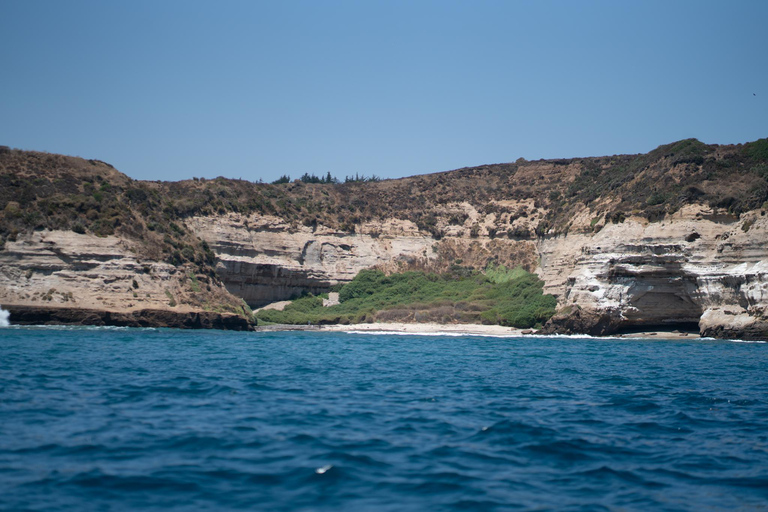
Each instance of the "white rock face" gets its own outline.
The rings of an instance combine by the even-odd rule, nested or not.
[[[355,235],[322,227],[293,226],[278,217],[229,215],[187,219],[187,226],[208,243],[219,259],[217,270],[228,290],[255,307],[286,299],[305,291],[321,293],[336,283],[350,281],[360,270],[376,266],[396,271],[400,263],[428,266],[441,257],[479,266],[491,256],[504,256],[497,261],[524,261],[531,268],[540,262],[536,270],[545,283],[545,292],[556,295],[561,307],[571,306],[606,320],[611,329],[698,324],[704,335],[768,339],[768,215],[756,210],[734,219],[700,206],[689,206],[659,223],[632,216],[619,224],[606,223],[597,233],[590,232],[592,214],[585,212],[567,236],[543,237],[537,241],[479,236],[471,238],[466,231],[440,240],[421,234],[409,220],[392,219],[360,225]],[[6,243],[0,254],[0,305],[58,306],[117,311],[169,307],[169,296],[181,296],[189,285],[183,272],[166,263],[144,260],[132,243],[117,237],[101,238],[69,232],[36,232]]]
[[[174,295],[181,285],[177,269],[168,263],[141,260],[127,241],[113,236],[103,238],[66,231],[44,231],[21,236],[14,242],[6,242],[4,250],[0,252],[0,305],[54,306],[117,311],[128,311],[147,308],[164,309],[169,307],[169,298],[165,290]]]
[[[434,241],[431,237],[420,235],[414,225],[407,221],[389,221],[375,226],[367,226],[367,231],[377,234],[349,234],[330,230],[321,226],[314,230],[306,226],[292,227],[276,217],[254,215],[248,218],[235,214],[225,216],[192,218],[186,223],[199,237],[207,241],[219,260],[217,270],[228,290],[255,307],[287,299],[304,291],[320,293],[337,283],[351,280],[360,270],[398,260],[435,258],[431,248]]]
[[[734,218],[700,206],[688,206],[661,222],[648,222],[645,218],[631,217],[618,224],[604,223],[596,234],[584,229],[564,236],[539,239],[537,246],[540,264],[536,271],[545,282],[545,292],[557,295],[561,307],[570,305],[611,318],[615,328],[659,327],[698,323],[704,333],[723,335],[764,329],[768,292],[768,219],[759,210]],[[365,225],[363,234],[346,234],[324,228],[294,227],[275,217],[229,215],[217,217],[197,217],[186,224],[210,244],[220,260],[218,271],[229,290],[256,307],[307,291],[318,293],[339,282],[350,281],[360,270],[374,266],[393,268],[393,261],[428,261],[436,257],[433,247],[439,244],[468,247],[490,247],[488,237],[450,236],[440,240],[421,235],[410,222],[393,220]],[[589,225],[590,215],[585,211],[583,222]],[[505,244],[525,244],[504,239]]]
[[[703,333],[722,334],[732,326],[733,332],[764,329],[768,292],[768,218],[758,211],[742,215],[741,219],[731,219],[700,207],[690,206],[661,222],[649,223],[645,219],[631,218],[619,224],[608,224],[596,234],[579,234],[540,241],[540,249],[542,257],[541,276],[546,282],[545,290],[557,295],[562,306],[572,304],[589,311],[613,315],[622,327],[658,326],[698,322]]]

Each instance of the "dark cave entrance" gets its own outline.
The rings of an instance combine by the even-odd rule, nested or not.
[[[668,276],[645,276],[641,279],[634,280],[628,288],[628,306],[623,312],[624,320],[618,328],[620,332],[625,333],[641,331],[668,331],[677,330],[683,332],[699,332],[699,321],[703,311],[701,306],[694,299],[697,295],[697,285],[693,277]]]

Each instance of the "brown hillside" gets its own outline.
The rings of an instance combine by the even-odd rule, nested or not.
[[[472,233],[524,238],[566,232],[574,214],[586,206],[606,220],[620,222],[627,214],[642,214],[653,222],[689,203],[705,203],[736,215],[762,206],[768,199],[768,139],[735,146],[706,145],[692,138],[657,148],[647,154],[551,160],[490,165],[393,180],[336,184],[291,183],[275,185],[219,178],[213,180],[197,179],[175,182],[134,181],[102,161],[0,148],[0,240],[12,239],[20,232],[44,229],[69,229],[103,235],[118,233],[144,242],[148,256],[177,263],[190,262],[206,267],[213,255],[184,226],[184,218],[196,215],[213,215],[231,212],[279,215],[295,226],[323,226],[354,233],[367,221],[390,218],[411,219],[422,232],[441,237],[450,226],[462,226]],[[484,215],[495,214],[495,226],[475,226],[462,205],[468,205]],[[514,222],[525,217],[526,223]]]

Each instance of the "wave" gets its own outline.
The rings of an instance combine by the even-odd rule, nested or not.
[[[367,335],[381,335],[404,336],[428,336],[451,337],[489,337],[498,338],[521,337],[517,335],[511,335],[485,334],[466,332],[468,333],[446,332],[441,331],[433,332],[414,332],[394,331],[380,330],[382,331],[364,330],[351,330],[347,331],[339,331],[346,334]]]
[[[11,313],[5,310],[0,307],[0,327],[6,327],[10,326],[10,322],[9,318]]]
[[[56,324],[52,325],[38,324],[26,325],[12,324],[4,324],[7,326],[22,330],[43,330],[66,331],[156,331],[162,328],[148,327],[139,327],[117,326],[104,325],[100,326],[86,325],[60,325]],[[2,315],[4,311],[0,313],[0,318]],[[0,327],[2,327],[3,323],[0,323]]]
[[[468,331],[467,332],[445,331],[436,331],[432,332],[420,331],[370,330],[361,330],[351,329],[347,330],[338,331],[346,334],[367,335],[415,336],[461,337],[477,337],[500,338],[518,338],[577,339],[617,339],[614,337],[600,337],[583,334],[569,335],[563,335],[559,334],[547,335],[536,334],[522,335],[518,333],[500,334],[484,333]]]
[[[597,336],[585,334],[537,334],[521,335],[516,333],[502,334],[496,334],[469,332],[448,332],[444,331],[424,332],[417,332],[386,330],[361,330],[352,329],[337,331],[345,334],[386,336],[415,336],[448,337],[476,337],[499,338],[514,338],[562,340],[562,339],[583,340],[628,341],[671,341],[667,338],[650,336],[644,337],[626,338],[613,335]],[[702,342],[723,342],[764,344],[768,341],[756,340],[724,339],[710,337],[693,337],[689,338],[671,338],[675,341]]]

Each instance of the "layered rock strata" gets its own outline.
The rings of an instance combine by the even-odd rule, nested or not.
[[[11,312],[11,323],[62,323],[66,324],[227,328],[240,330],[248,328],[249,322],[239,315],[217,311],[215,284],[203,282],[208,278],[185,273],[185,269],[162,262],[143,260],[137,255],[138,249],[125,239],[112,236],[104,237],[60,231],[41,231],[18,237],[16,241],[7,241],[0,255],[0,306]],[[210,308],[196,306],[194,299],[211,301]]]
[[[545,235],[536,240],[492,239],[486,232],[474,237],[460,232],[440,239],[423,234],[409,221],[391,219],[352,233],[318,227],[291,226],[278,217],[232,214],[189,218],[185,226],[210,245],[217,258],[217,272],[228,291],[256,307],[308,292],[320,293],[353,278],[361,269],[377,267],[392,271],[414,268],[444,270],[460,262],[477,267],[492,261],[512,266],[519,264],[536,271],[545,282],[545,291],[558,297],[560,310],[544,329],[550,333],[584,333],[603,335],[634,329],[655,329],[697,326],[704,336],[768,340],[768,246],[768,217],[760,209],[736,217],[708,207],[689,205],[658,223],[632,216],[616,224],[602,219],[597,224],[575,220],[568,235]],[[140,259],[140,250],[125,239],[43,230],[7,242],[0,254],[0,305],[11,311],[15,323],[79,323],[99,325],[248,328],[248,322],[233,314],[216,311],[216,304],[191,306],[195,277],[168,263]]]
[[[197,235],[206,241],[217,256],[217,272],[229,291],[242,298],[252,307],[259,307],[274,302],[288,299],[306,292],[318,294],[329,290],[332,285],[349,281],[361,270],[380,264],[435,257],[430,248],[434,241],[429,237],[418,234],[417,230],[408,228],[408,223],[396,223],[385,236],[351,234],[327,229],[293,228],[278,217],[228,215],[213,217],[196,217],[186,223]]]
[[[442,271],[455,264],[483,267],[490,261],[514,266],[521,265],[533,270],[536,261],[535,242],[528,240],[491,239],[486,236],[472,238],[459,236],[438,239],[420,233],[415,225],[409,221],[393,219],[363,226],[360,233],[347,233],[322,227],[292,227],[278,217],[230,214],[216,217],[197,217],[187,222],[187,226],[208,244],[218,257],[217,273],[229,291],[242,298],[252,307],[260,307],[273,302],[286,300],[306,292],[317,294],[329,291],[332,286],[352,280],[361,270],[374,267],[387,271],[418,269]]]
[[[253,330],[255,326],[242,316],[203,311],[176,311],[172,309],[142,309],[124,312],[109,311],[101,309],[84,309],[76,307],[48,306],[31,306],[13,305],[8,307],[10,314],[10,323],[21,325],[68,325],[171,328],[190,329],[218,329],[242,331]]]
[[[736,219],[704,207],[692,205],[660,222],[651,223],[644,219],[632,217],[619,224],[607,223],[597,234],[570,234],[564,237],[544,238],[540,243],[542,262],[540,273],[546,283],[545,290],[557,294],[562,310],[547,326],[546,332],[608,334],[623,330],[697,325],[704,336],[768,339],[766,312],[768,301],[768,219],[761,211],[750,212]]]
[[[75,322],[79,310],[83,322],[196,326],[236,325],[227,315],[249,318],[248,306],[258,307],[307,292],[319,293],[352,279],[362,269],[376,267],[387,272],[421,270],[462,274],[494,263],[536,271],[559,302],[559,312],[544,329],[548,332],[616,333],[623,330],[696,326],[706,336],[768,339],[766,307],[768,176],[768,138],[740,145],[719,146],[688,139],[658,147],[646,154],[497,164],[380,182],[259,184],[221,178],[170,183],[133,181],[102,161],[0,148],[0,304],[13,312],[16,320]]]
[[[636,329],[698,328],[704,336],[768,339],[768,325],[765,320],[768,301],[768,250],[762,241],[768,240],[768,218],[760,210],[734,217],[723,211],[691,204],[658,223],[632,216],[616,224],[604,219],[593,225],[576,220],[570,233],[560,236],[544,236],[535,241],[492,239],[486,234],[477,237],[453,236],[438,238],[422,235],[405,221],[378,224],[376,237],[314,228],[292,228],[276,217],[238,216],[197,217],[186,224],[211,245],[219,260],[217,271],[229,290],[255,306],[286,299],[305,291],[316,293],[327,291],[334,284],[349,281],[362,269],[376,266],[390,270],[409,268],[435,268],[475,257],[474,267],[491,260],[509,265],[521,264],[535,270],[545,282],[545,292],[556,295],[561,309],[544,330],[550,333],[585,333],[601,335]]]

